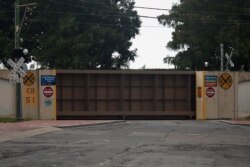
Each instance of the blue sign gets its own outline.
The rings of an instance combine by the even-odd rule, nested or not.
[[[42,75],[41,78],[41,85],[56,85],[56,76],[52,75]]]
[[[217,87],[217,76],[211,75],[205,75],[204,79],[204,83],[205,87]]]

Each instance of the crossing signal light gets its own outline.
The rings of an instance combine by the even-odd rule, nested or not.
[[[22,56],[25,60],[25,63],[27,63],[31,62],[31,58],[28,54],[28,50],[27,49],[17,48],[19,49],[14,49],[12,57],[15,59],[20,59]]]

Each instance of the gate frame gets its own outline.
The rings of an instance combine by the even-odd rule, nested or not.
[[[57,118],[68,117],[101,117],[108,116],[106,117],[117,116],[122,116],[123,118],[126,116],[183,116],[187,116],[193,119],[196,114],[196,102],[195,83],[196,85],[195,78],[195,71],[177,71],[155,70],[56,70],[57,75],[57,91],[61,93],[57,94]],[[88,107],[90,100],[89,96],[90,80],[90,76],[95,75],[120,75],[120,81],[119,90],[121,94],[119,101],[118,99],[120,105],[122,109],[120,110],[107,111],[105,110],[101,111],[95,110],[89,110],[89,106],[87,111],[76,111],[72,110],[62,111],[62,104],[63,100],[62,96],[62,85],[58,85],[61,81],[60,80],[60,75],[64,75],[62,74],[68,75],[72,74],[73,79],[73,75],[77,75],[81,74],[86,76],[87,82],[85,86],[86,92],[86,97],[85,102]],[[188,81],[186,87],[191,89],[187,89],[187,108],[190,108],[190,110],[181,110],[179,111],[175,110],[171,111],[167,111],[166,109],[157,111],[157,101],[159,101],[157,93],[159,86],[158,82],[159,80],[159,76],[168,76],[166,75],[177,76],[184,75],[188,76]],[[153,96],[152,101],[155,110],[146,111],[136,110],[124,110],[124,104],[125,99],[124,96],[124,90],[125,86],[124,84],[125,76],[135,76],[133,75],[148,76],[154,76],[154,79],[152,87],[153,89]],[[70,105],[74,105],[74,99],[67,99],[73,103]],[[139,99],[140,103],[142,103],[143,99]],[[163,85],[163,89],[165,92],[165,85]],[[165,97],[161,100],[166,101]],[[133,100],[129,98],[130,102]],[[129,87],[133,87],[130,84]],[[109,100],[107,96],[107,102]],[[74,80],[71,84],[73,85]],[[59,97],[61,96],[61,100]]]

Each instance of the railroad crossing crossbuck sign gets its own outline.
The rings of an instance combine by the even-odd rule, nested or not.
[[[27,72],[27,73],[23,79],[23,81],[24,85],[28,86],[32,86],[33,85],[35,81],[35,77],[34,73],[30,72]]]
[[[225,55],[226,59],[227,57],[226,69],[228,70],[229,69],[229,65],[232,67],[234,67],[234,62],[233,64],[231,57],[232,59],[233,53],[234,50],[232,49],[231,53],[230,54],[229,56],[227,52]]]
[[[14,69],[10,72],[9,77],[11,83],[22,83],[23,79],[22,79],[26,74],[26,73],[21,67],[25,60],[22,56],[16,64],[10,59],[8,59],[7,63]],[[20,74],[20,78],[19,76],[18,74]]]
[[[231,75],[227,73],[223,73],[219,78],[219,83],[220,87],[224,89],[225,90],[229,89],[232,85],[233,84],[233,80]]]

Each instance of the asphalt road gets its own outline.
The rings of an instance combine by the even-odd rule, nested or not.
[[[0,167],[30,167],[92,167],[250,167],[250,126],[244,126],[224,124],[214,121],[128,121],[120,123],[83,127],[75,127],[63,129],[55,132],[23,139],[19,139],[11,142],[0,143]]]

